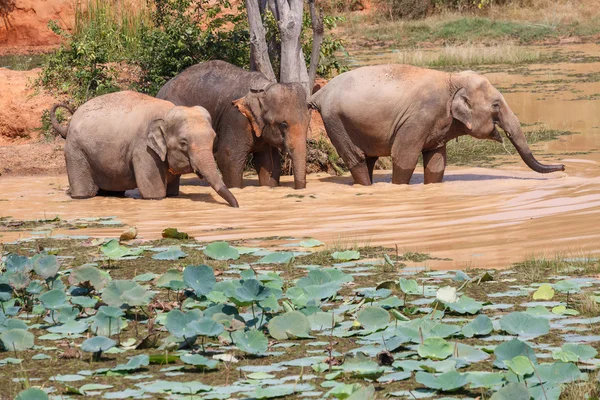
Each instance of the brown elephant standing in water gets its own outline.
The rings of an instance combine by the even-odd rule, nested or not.
[[[201,107],[179,107],[170,102],[131,91],[125,91],[96,97],[82,105],[73,115],[68,127],[59,125],[55,113],[58,107],[70,108],[63,105],[55,105],[51,111],[52,126],[66,139],[64,151],[71,195],[74,199],[95,197],[100,192],[123,193],[127,190],[138,188],[143,199],[159,199],[169,196],[176,196],[179,192],[179,175],[194,172],[202,175],[215,191],[233,207],[238,207],[237,200],[224,184],[218,172],[213,153],[216,135],[211,125],[210,114]]]
[[[363,67],[337,76],[311,97],[310,104],[320,111],[328,135],[336,149],[350,170],[355,182],[364,185],[371,185],[374,165],[378,157],[391,155],[393,164],[392,183],[408,185],[421,153],[424,160],[424,183],[442,182],[446,164],[446,142],[463,135],[470,135],[477,138],[503,141],[495,125],[504,130],[525,163],[536,172],[545,173],[564,170],[564,165],[543,165],[535,159],[529,148],[518,119],[508,105],[500,92],[494,88],[486,78],[473,72],[449,73],[403,65],[393,64]]]
[[[202,63],[190,67],[166,83],[160,90],[156,97],[170,101],[177,105],[191,106],[198,105],[207,109],[212,117],[213,126],[218,136],[219,143],[216,158],[218,166],[228,187],[243,187],[243,173],[249,154],[253,154],[253,161],[261,186],[278,186],[281,172],[281,161],[278,149],[289,151],[292,161],[295,189],[306,188],[306,178],[307,132],[310,118],[305,89],[298,83],[273,83],[259,72],[250,72],[222,61],[215,60]]]

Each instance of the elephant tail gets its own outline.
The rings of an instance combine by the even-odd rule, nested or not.
[[[68,130],[68,125],[64,126],[59,123],[56,117],[56,110],[59,108],[64,108],[68,110],[72,114],[74,113],[73,109],[68,105],[63,103],[60,103],[55,105],[51,108],[50,113],[51,123],[53,127],[62,137],[66,139]]]

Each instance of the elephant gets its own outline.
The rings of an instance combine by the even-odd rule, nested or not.
[[[390,64],[362,67],[339,75],[310,97],[309,104],[320,112],[329,138],[349,169],[356,184],[367,185],[372,183],[374,165],[379,157],[391,155],[393,164],[392,184],[409,184],[421,153],[423,157],[425,184],[442,182],[446,165],[446,145],[449,141],[462,135],[470,135],[476,138],[503,141],[496,127],[500,126],[514,145],[524,162],[533,170],[540,173],[547,173],[564,170],[564,165],[543,165],[534,158],[521,129],[519,121],[501,94],[486,78],[471,71],[448,73],[406,65]]]
[[[224,184],[218,172],[213,153],[216,135],[211,125],[210,114],[201,107],[181,107],[167,101],[131,91],[124,91],[99,96],[85,103],[74,113],[68,126],[59,125],[56,116],[56,108],[63,107],[73,111],[61,103],[54,105],[50,112],[52,125],[66,141],[64,148],[71,197],[77,199],[91,198],[98,194],[118,193],[137,188],[144,199],[158,199],[179,195],[179,178],[181,174],[194,172],[202,175],[215,191],[233,207],[238,207],[237,200]]]
[[[193,65],[167,82],[157,94],[157,98],[168,100],[177,105],[191,106],[199,105],[207,109],[212,117],[213,125],[218,137],[219,145],[216,156],[218,166],[228,187],[243,187],[243,174],[249,154],[253,154],[253,163],[257,173],[260,186],[278,186],[281,172],[281,162],[279,150],[287,150],[291,156],[296,190],[306,187],[306,176],[307,132],[310,119],[310,113],[304,88],[299,83],[276,83],[269,81],[261,72],[250,72],[220,60],[215,60]]]

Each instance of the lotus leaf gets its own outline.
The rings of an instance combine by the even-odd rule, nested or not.
[[[582,378],[582,374],[578,367],[574,364],[569,362],[567,363],[561,361],[557,361],[551,364],[540,364],[537,368],[537,373],[542,382],[550,382],[554,384],[562,384],[576,381]],[[538,382],[537,376],[533,376],[530,378],[532,382]]]
[[[401,372],[397,372],[381,376],[377,381],[377,382],[382,383],[388,383],[405,380],[410,378],[413,374],[409,371],[403,371]]]
[[[121,259],[124,257],[132,256],[136,256],[142,253],[144,249],[133,249],[120,245],[118,239],[113,239],[103,244],[100,248],[101,252],[111,260],[116,260]]]
[[[34,346],[34,335],[26,330],[22,329],[11,329],[5,331],[0,334],[0,340],[5,348],[10,351],[21,351],[29,349]]]
[[[65,335],[66,334],[72,335],[73,334],[80,334],[84,332],[88,329],[88,323],[84,321],[70,321],[62,325],[55,326],[48,328],[48,331],[52,333],[57,333]]]
[[[470,338],[476,336],[488,335],[493,329],[493,325],[491,319],[487,315],[478,315],[475,319],[463,326],[462,330],[462,334],[466,337]]]
[[[156,260],[165,260],[172,261],[187,257],[187,254],[181,250],[178,246],[175,246],[171,247],[167,250],[153,255],[152,258]]]
[[[298,311],[292,311],[279,316],[277,316],[270,320],[268,325],[269,333],[272,337],[278,340],[282,340],[300,338],[310,338],[310,323],[306,315]]]
[[[259,264],[286,264],[294,260],[294,253],[290,252],[275,252],[265,256],[256,262]]]
[[[542,317],[536,317],[524,312],[513,312],[500,318],[500,328],[510,334],[511,334],[526,338],[535,338],[547,334],[550,330],[550,325],[547,319]]]
[[[586,361],[591,359],[595,357],[598,353],[593,347],[589,345],[575,344],[568,343],[563,345],[560,351],[553,352],[553,358],[566,362],[572,361],[573,362],[582,361]]]
[[[567,309],[566,306],[561,305],[552,308],[552,313],[556,315],[567,315],[574,316],[579,315],[579,311],[572,309]]]
[[[58,271],[60,266],[57,259],[55,255],[47,255],[39,254],[30,259],[33,266],[34,271],[43,279],[47,279],[55,276]]]
[[[97,301],[97,299],[83,296],[73,296],[75,297],[71,297],[71,303],[75,305],[78,305],[83,308],[92,308],[96,305]]]
[[[113,280],[106,286],[102,292],[102,298],[103,302],[111,306],[120,307],[124,305],[132,307],[148,304],[154,295],[154,293],[148,291],[135,282],[127,280]]]
[[[21,290],[27,288],[31,281],[28,272],[12,272],[5,275],[8,279],[8,282],[11,287],[16,290]]]
[[[530,400],[531,396],[527,387],[524,383],[509,383],[493,394],[490,400]]]
[[[101,336],[97,336],[86,340],[81,344],[81,350],[86,352],[95,353],[104,352],[108,350],[116,345],[115,341],[106,337]]]
[[[331,312],[324,312],[320,311],[315,313],[308,316],[308,319],[311,326],[311,330],[321,331],[328,330],[332,329],[332,327],[339,323],[343,321],[343,315],[335,314]]]
[[[30,388],[19,392],[19,393],[15,399],[16,400],[48,400],[49,398],[47,394],[42,390],[37,388]]]
[[[418,346],[418,353],[420,357],[424,358],[428,358],[436,360],[443,360],[447,358],[452,355],[454,349],[452,345],[445,340],[441,338],[430,337],[424,340],[423,343]]]
[[[512,360],[504,360],[504,364],[508,367],[508,369],[517,375],[522,376],[528,375],[534,373],[534,367],[530,359],[524,356],[515,356]]]
[[[480,388],[494,389],[501,386],[505,383],[505,378],[504,374],[500,373],[494,373],[479,371],[473,371],[467,373],[467,378],[469,382],[469,388],[473,389]]]
[[[134,371],[149,365],[149,356],[145,354],[140,354],[142,355],[135,356],[129,359],[129,361],[125,364],[120,364],[115,367],[110,370],[116,372],[123,371]]]
[[[489,354],[475,347],[461,343],[456,343],[454,349],[454,359],[461,360],[467,363],[476,363],[485,360],[489,358]]]
[[[99,269],[93,266],[87,266],[83,265],[74,269],[69,276],[68,280],[71,285],[78,286],[85,286],[89,285],[95,289],[95,290],[100,291],[106,286],[111,279],[109,274],[105,271]]]
[[[209,370],[216,369],[217,365],[218,365],[219,361],[209,359],[201,355],[197,354],[188,354],[180,357],[181,361],[187,364],[193,365],[200,368]]]
[[[401,278],[399,284],[401,289],[403,293],[410,295],[417,295],[422,293],[422,291],[417,281],[413,279],[409,279]]]
[[[247,353],[252,354],[263,354],[267,351],[268,347],[268,340],[266,336],[260,331],[255,330],[243,331],[240,330],[232,332],[231,336],[236,346],[241,350]]]
[[[224,329],[223,325],[216,321],[211,318],[204,317],[199,320],[193,321],[188,324],[187,328],[194,331],[196,335],[210,337],[215,337],[222,333]]]
[[[236,248],[229,245],[229,243],[222,241],[218,242],[213,242],[206,246],[204,253],[209,258],[217,260],[235,260],[239,259],[240,254]]]
[[[533,297],[534,300],[551,300],[554,296],[555,292],[551,284],[544,283],[534,292]]]
[[[186,267],[183,273],[183,280],[187,286],[193,289],[198,296],[205,296],[212,290],[216,282],[216,280],[213,269],[206,265],[201,265],[197,266],[190,266]]]
[[[156,279],[154,283],[157,287],[162,288],[170,287],[169,286],[170,282],[176,280],[182,281],[183,277],[182,272],[176,269],[169,269],[168,271]]]
[[[341,251],[343,252],[337,251],[333,253],[332,254],[332,258],[339,261],[347,261],[356,260],[360,259],[360,253],[357,251],[348,250],[346,251]]]
[[[171,388],[171,393],[178,394],[185,394],[190,395],[195,394],[201,392],[206,392],[211,391],[212,387],[199,382],[191,381],[193,382],[180,382],[175,386]]]
[[[572,280],[563,280],[556,282],[554,285],[554,289],[560,291],[558,292],[567,293],[576,293],[580,291],[581,287],[576,281]]]
[[[260,301],[265,299],[272,293],[271,289],[264,286],[258,280],[254,279],[243,280],[242,287],[236,288],[234,298],[242,303],[251,302],[255,302]]]
[[[365,354],[361,352],[358,352],[353,355],[351,354],[347,354],[341,367],[344,372],[354,377],[366,378],[372,380],[378,379],[385,371],[385,369],[379,366],[379,364],[371,359]]]
[[[364,327],[369,330],[377,330],[385,328],[389,324],[390,320],[390,315],[387,311],[380,307],[368,306],[361,309],[357,314],[357,319],[360,324]]]
[[[418,371],[415,376],[417,382],[422,384],[429,388],[444,391],[453,391],[461,388],[469,382],[466,374],[462,374],[455,371],[451,371],[435,376],[434,374]]]
[[[535,364],[537,363],[537,359],[535,354],[533,350],[530,346],[523,342],[517,339],[513,339],[499,345],[494,349],[494,353],[496,357],[494,364],[496,367],[505,369],[509,368],[505,365],[505,361],[510,360],[520,355],[522,355],[528,358]]]
[[[471,314],[475,314],[479,312],[483,307],[483,303],[475,300],[467,296],[463,295],[455,302],[446,303],[447,307],[451,310],[460,314],[464,314],[466,313]]]
[[[324,243],[318,240],[314,239],[306,239],[308,240],[304,240],[299,243],[299,246],[307,248],[319,247],[324,245]]]
[[[174,309],[167,314],[165,324],[166,327],[169,332],[176,337],[181,338],[191,338],[196,336],[196,329],[190,323],[201,319],[202,317],[201,313],[195,309],[185,313],[177,309]]]

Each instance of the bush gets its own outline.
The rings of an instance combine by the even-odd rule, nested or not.
[[[378,0],[380,8],[383,8],[387,15],[392,19],[401,19],[412,20],[424,18],[427,14],[431,7],[431,0]]]

